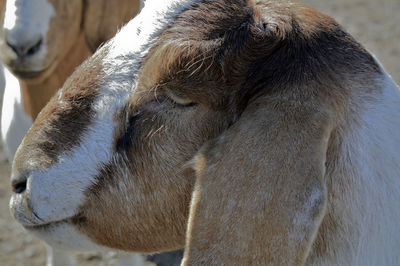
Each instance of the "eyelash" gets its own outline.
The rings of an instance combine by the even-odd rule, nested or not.
[[[173,107],[184,108],[188,108],[193,107],[197,105],[198,105],[198,103],[192,102],[191,102],[187,104],[181,104],[175,101],[171,98],[170,97],[166,97],[164,98],[156,100],[160,103],[165,102],[167,102],[173,105]]]
[[[193,102],[186,104],[180,104],[176,102],[172,101],[174,105],[180,107],[184,108],[193,107],[197,105],[198,104]]]

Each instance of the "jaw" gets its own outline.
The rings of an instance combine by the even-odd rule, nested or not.
[[[38,83],[46,79],[53,71],[55,63],[54,64],[54,61],[47,66],[38,69],[34,68],[33,69],[27,68],[21,70],[17,68],[10,68],[10,71],[18,78],[23,80],[28,83]]]
[[[79,230],[79,223],[81,219],[74,218],[76,216],[71,210],[67,213],[64,213],[63,216],[58,215],[51,217],[42,218],[35,209],[30,205],[32,204],[29,200],[29,196],[19,194],[15,194],[11,197],[10,204],[10,209],[12,214],[25,230],[33,234],[43,240],[51,246],[60,249],[75,251],[88,250],[86,251],[95,250],[105,250],[110,249],[103,246],[96,244],[97,241],[90,239],[83,231]],[[51,209],[50,213],[59,211],[56,209]]]
[[[107,248],[98,245],[91,240],[86,236],[77,230],[75,226],[72,223],[70,218],[66,220],[60,221],[37,226],[24,226],[24,229],[40,238],[53,247],[60,249],[75,251],[88,250],[107,250]]]
[[[21,195],[13,195],[10,201],[10,210],[15,219],[21,224],[24,229],[40,238],[53,247],[61,249],[72,250],[92,250],[107,249],[98,245],[84,234],[78,230],[74,218],[63,218],[48,220],[41,219],[32,208],[27,200]],[[65,217],[72,217],[76,215],[70,215]]]

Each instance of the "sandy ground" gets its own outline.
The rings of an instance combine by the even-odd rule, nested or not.
[[[334,17],[351,33],[372,52],[373,52],[392,76],[395,81],[400,85],[400,26],[400,0],[306,0],[305,2]],[[45,249],[41,242],[36,238],[27,234],[14,222],[9,213],[8,207],[8,203],[10,196],[10,186],[9,181],[10,167],[1,151],[0,154],[0,266],[27,265],[45,265]],[[79,265],[116,265],[115,253],[91,253],[87,254],[80,254],[73,256]]]

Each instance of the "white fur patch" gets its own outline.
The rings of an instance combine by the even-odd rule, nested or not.
[[[88,238],[77,231],[74,227],[67,223],[64,222],[53,225],[45,230],[39,229],[33,230],[29,230],[29,232],[40,237],[42,239],[46,241],[51,247],[55,249],[58,254],[57,249],[67,250],[72,251],[85,251],[94,250],[105,251],[110,249],[100,246],[94,243]]]
[[[72,261],[68,253],[68,252],[57,250],[53,248],[46,244],[46,266],[73,266],[75,265]]]
[[[4,69],[5,79],[5,84],[1,120],[1,134],[3,143],[3,147],[10,163],[12,161],[16,151],[27,131],[33,123],[32,119],[26,114],[22,97],[19,81],[7,68]]]
[[[384,75],[378,77],[375,86],[382,88],[382,92],[374,95],[361,94],[353,103],[353,108],[360,108],[358,112],[360,116],[358,122],[351,125],[343,139],[341,156],[336,164],[335,171],[330,178],[334,180],[333,189],[336,196],[331,198],[330,204],[336,216],[340,218],[340,225],[335,232],[334,241],[327,244],[326,255],[306,265],[334,265],[356,265],[399,265],[400,259],[400,232],[399,228],[400,214],[400,90],[382,68]],[[343,190],[342,187],[349,187]]]
[[[141,51],[142,55],[147,54],[147,49],[152,43],[166,28],[173,20],[174,18],[193,3],[199,2],[199,0],[173,0],[166,1],[150,0],[146,0],[143,10],[118,33],[112,41],[112,49],[109,55],[110,58],[114,58],[120,55],[131,55]],[[137,34],[138,38],[133,38],[132,34]]]
[[[10,31],[14,31],[20,29],[28,29],[27,32],[32,31],[36,33],[39,33],[45,36],[48,30],[50,21],[55,14],[54,8],[51,3],[48,2],[48,0],[6,0],[6,11],[4,19],[4,28]]]
[[[357,220],[356,224],[361,225],[357,229],[360,233],[357,245],[357,254],[351,264],[356,265],[399,265],[400,261],[400,232],[399,228],[400,214],[400,95],[399,89],[382,68],[384,75],[377,83],[382,85],[383,93],[375,98],[374,102],[368,103],[365,107],[365,112],[361,115],[362,123],[357,135],[357,139],[354,139],[353,147],[358,149],[352,156],[353,164],[359,166],[359,175],[356,182],[359,186],[356,191],[360,205],[354,206],[353,213]]]
[[[3,95],[4,93],[5,82],[4,67],[2,63],[0,61],[0,95]]]

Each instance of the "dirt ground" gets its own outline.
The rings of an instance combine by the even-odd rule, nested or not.
[[[397,83],[400,84],[400,26],[400,0],[305,0],[305,2],[330,15],[337,19],[353,36],[367,47],[370,51],[374,53]],[[45,249],[40,240],[24,232],[11,217],[9,213],[8,206],[10,195],[10,185],[9,181],[10,171],[10,167],[6,160],[5,156],[0,151],[0,266],[27,265],[37,266],[41,265],[45,265]],[[113,253],[99,253],[79,254],[73,255],[79,265],[116,265],[115,252]]]

